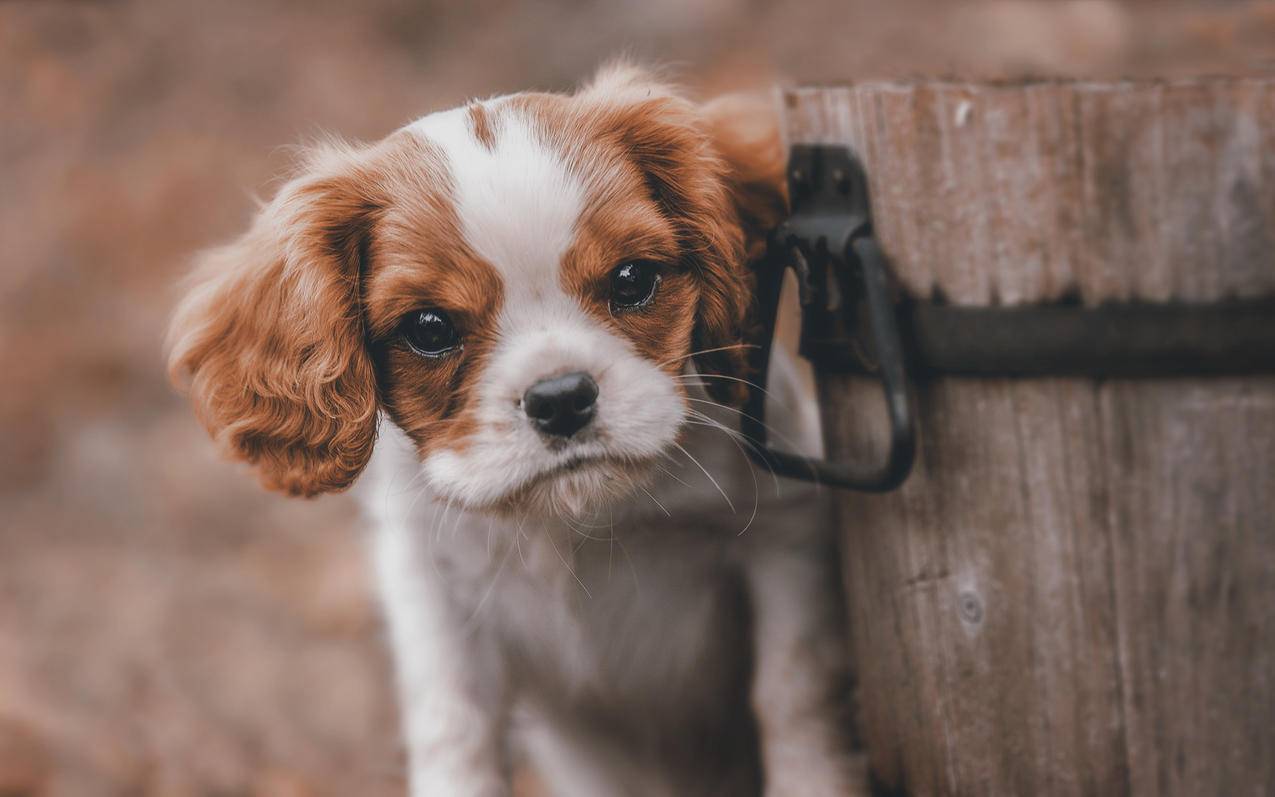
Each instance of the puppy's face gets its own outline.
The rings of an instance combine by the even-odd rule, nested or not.
[[[775,141],[723,142],[726,124],[631,70],[615,70],[577,95],[515,95],[425,117],[370,148],[324,150],[265,209],[244,239],[210,255],[201,280],[173,322],[173,367],[188,374],[201,418],[236,455],[258,464],[268,485],[302,495],[343,488],[355,478],[370,454],[378,411],[383,411],[415,442],[427,484],[437,494],[467,507],[501,511],[538,507],[574,509],[625,493],[677,439],[688,410],[683,376],[692,360],[721,401],[736,397],[745,359],[741,335],[750,297],[746,257],[751,235],[782,210]]]

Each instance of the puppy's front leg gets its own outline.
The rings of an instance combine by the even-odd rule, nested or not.
[[[848,659],[835,548],[823,535],[812,534],[808,540],[792,540],[754,553],[747,570],[754,609],[755,666],[752,699],[760,730],[766,797],[845,797],[869,793],[863,756],[853,751],[849,728],[847,663]],[[792,518],[799,525],[807,518]]]
[[[483,634],[467,633],[443,576],[429,563],[425,539],[407,528],[388,526],[379,529],[375,544],[376,564],[396,665],[413,797],[508,797],[509,781],[505,751],[506,697],[500,662]]]

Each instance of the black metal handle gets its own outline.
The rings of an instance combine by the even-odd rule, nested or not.
[[[884,394],[890,427],[889,451],[883,463],[874,465],[816,459],[774,449],[768,443],[765,406],[768,365],[772,347],[770,338],[778,308],[778,298],[786,266],[768,270],[766,289],[760,290],[769,300],[762,316],[768,339],[753,351],[754,386],[750,390],[740,430],[751,442],[749,448],[754,460],[783,476],[821,482],[840,487],[869,492],[888,492],[900,486],[910,473],[915,457],[915,431],[902,356],[903,350],[880,249],[872,237],[854,239],[845,262],[861,275],[871,348]]]
[[[903,349],[890,288],[885,258],[871,233],[866,177],[859,162],[843,147],[798,146],[791,151],[788,182],[793,212],[771,235],[769,253],[757,270],[757,290],[760,320],[766,334],[751,356],[754,376],[741,424],[754,460],[782,475],[868,492],[887,492],[900,486],[910,473],[915,458],[916,440]],[[801,293],[803,349],[807,339],[827,336],[829,330],[859,327],[858,309],[865,310],[866,337],[884,393],[890,426],[890,443],[885,462],[875,465],[822,460],[776,450],[768,444],[765,416],[766,385],[783,275],[789,267],[796,272]]]

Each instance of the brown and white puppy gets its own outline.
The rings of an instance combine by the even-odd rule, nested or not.
[[[574,95],[517,94],[427,116],[368,147],[321,147],[233,245],[208,253],[172,325],[172,368],[187,381],[200,419],[229,453],[256,465],[266,486],[305,497],[348,487],[367,468],[360,492],[376,528],[374,553],[398,670],[413,795],[505,795],[511,751],[527,753],[557,795],[843,795],[855,793],[841,705],[844,644],[827,503],[808,488],[753,472],[735,431],[746,370],[745,327],[751,302],[749,260],[784,209],[782,147],[766,106],[727,100],[697,106],[639,69],[618,65]],[[779,361],[775,434],[815,446],[810,408]]]

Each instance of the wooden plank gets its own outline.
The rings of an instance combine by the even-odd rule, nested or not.
[[[879,781],[910,794],[1270,794],[1275,782],[1275,378],[1137,381],[944,379],[916,386],[922,441],[917,471],[901,491],[884,497],[842,493],[843,557],[857,676],[860,729]],[[843,141],[859,151],[869,172],[878,234],[907,293],[971,305],[1047,302],[1074,295],[1091,305],[1114,299],[1201,301],[1275,295],[1275,80],[1203,80],[1179,82],[1027,85],[887,84],[793,90],[786,96],[790,141]],[[825,435],[834,456],[871,457],[882,448],[878,388],[859,377],[821,375]]]
[[[1055,300],[1076,292],[1091,304],[1118,299],[1209,300],[1228,295],[1259,296],[1274,293],[1275,207],[1275,80],[1250,78],[1132,83],[1056,83],[975,85],[958,83],[878,84],[791,90],[786,96],[788,139],[793,142],[839,141],[854,147],[868,166],[880,239],[894,259],[902,285],[914,296],[928,296],[937,291],[958,304],[1018,303]]]

